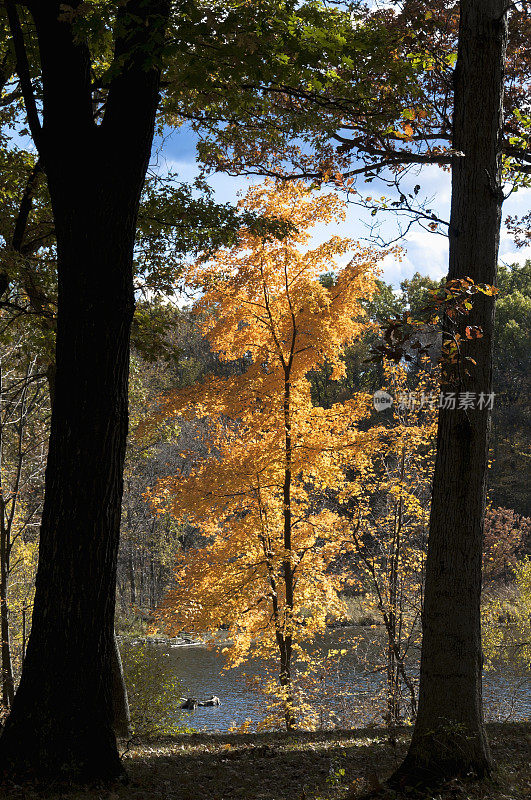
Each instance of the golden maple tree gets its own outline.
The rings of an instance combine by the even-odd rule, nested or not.
[[[358,483],[369,464],[374,435],[358,429],[371,399],[365,394],[327,409],[312,406],[307,372],[328,362],[334,379],[343,375],[342,348],[365,330],[368,324],[360,302],[374,291],[375,253],[337,235],[312,248],[309,234],[314,224],[334,222],[344,217],[344,204],[334,195],[314,195],[301,184],[276,185],[269,182],[250,189],[242,204],[245,209],[291,222],[292,232],[282,240],[261,237],[244,228],[235,247],[220,250],[211,262],[194,264],[187,281],[200,295],[194,308],[206,339],[222,360],[244,364],[243,371],[226,378],[213,377],[160,400],[160,415],[204,421],[197,431],[207,449],[190,467],[159,481],[150,494],[155,507],[198,525],[208,543],[186,554],[176,567],[175,584],[160,607],[159,620],[172,633],[186,628],[214,632],[225,626],[234,645],[227,650],[230,665],[240,663],[250,652],[270,658],[276,653],[277,673],[276,687],[287,728],[296,726],[299,708],[294,679],[294,660],[304,657],[304,644],[325,627],[327,614],[340,611],[339,578],[327,569],[343,546],[345,521],[333,509],[328,496],[352,496],[357,486],[346,483],[345,470],[355,464]],[[333,270],[334,283],[326,289],[318,277]]]

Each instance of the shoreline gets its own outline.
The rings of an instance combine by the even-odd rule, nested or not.
[[[174,647],[199,646],[207,646],[209,642],[199,637],[184,635],[172,637],[161,635],[130,636],[123,634],[117,634],[118,643],[124,643],[133,645],[144,644],[165,644]],[[351,628],[377,628],[381,627],[381,623],[369,622],[355,622],[348,620],[339,620],[326,624],[326,631]],[[218,633],[223,633],[223,630]]]

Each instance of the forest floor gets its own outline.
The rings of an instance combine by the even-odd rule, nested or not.
[[[132,744],[122,758],[130,778],[129,784],[105,788],[76,789],[66,786],[46,789],[14,787],[0,790],[3,800],[347,800],[377,787],[401,760],[407,746],[408,735],[401,735],[395,748],[389,744],[383,731],[374,729],[310,733],[218,734],[193,734]],[[507,723],[488,725],[493,754],[497,764],[497,772],[493,779],[479,784],[455,782],[442,792],[425,794],[421,797],[446,800],[531,800],[531,723]]]

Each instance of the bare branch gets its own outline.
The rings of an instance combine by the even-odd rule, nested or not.
[[[23,33],[15,2],[11,0],[5,0],[5,4],[15,52],[17,71],[21,86],[29,126],[35,146],[40,153],[42,142],[42,129],[38,114],[36,102],[31,81],[29,65],[25,46]]]

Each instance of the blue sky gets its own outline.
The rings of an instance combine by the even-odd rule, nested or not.
[[[416,271],[438,280],[447,274],[448,246],[446,237],[423,230],[416,226],[407,234],[402,244],[404,252],[401,261],[391,256],[383,261],[383,278],[397,289],[401,280],[411,277]],[[152,169],[163,172],[170,170],[177,172],[181,181],[191,181],[199,174],[196,159],[196,137],[187,127],[183,126],[155,139],[151,164]],[[450,175],[431,164],[416,175],[412,173],[410,179],[410,188],[419,183],[424,194],[430,198],[430,207],[443,219],[449,219],[450,191]],[[354,205],[349,205],[344,224],[329,226],[315,226],[314,241],[323,241],[335,234],[358,240],[368,237],[368,224],[371,219],[370,214]],[[245,192],[250,182],[248,178],[237,178],[218,173],[209,177],[209,182],[215,192],[217,202],[236,202]],[[512,238],[503,225],[500,242],[500,261],[507,264],[531,259],[531,245],[517,250]],[[511,195],[503,205],[503,220],[509,215],[521,216],[531,209],[531,189],[523,189]],[[397,230],[392,214],[387,214],[381,232],[390,239],[396,235]],[[33,150],[31,138],[14,136],[13,140],[18,146]],[[385,193],[374,183],[366,187],[368,193],[378,196]]]
[[[416,272],[436,278],[442,278],[447,272],[448,246],[446,237],[423,230],[416,225],[407,235],[403,242],[404,254],[401,261],[389,256],[383,263],[383,278],[397,287],[402,279],[410,277]],[[195,135],[184,126],[155,141],[153,167],[163,171],[170,169],[178,173],[182,180],[192,180],[197,174]],[[421,184],[423,194],[430,198],[430,206],[442,219],[448,219],[450,199],[450,175],[431,164],[419,174],[410,176],[410,185]],[[315,241],[321,241],[335,234],[361,239],[368,236],[369,213],[353,205],[349,205],[345,222],[340,225],[316,226],[314,234]],[[249,185],[249,179],[232,177],[218,173],[208,178],[218,202],[236,202]],[[505,263],[522,262],[527,258],[531,259],[531,246],[518,250],[508,233],[503,227],[500,245],[500,260]],[[531,189],[526,189],[512,194],[504,204],[503,216],[528,213],[531,203]],[[387,214],[380,232],[391,239],[398,232],[392,214]],[[378,196],[386,192],[374,183],[366,187],[368,193]]]

